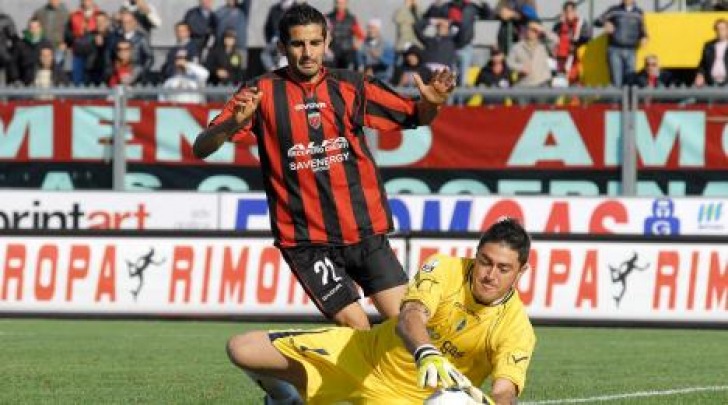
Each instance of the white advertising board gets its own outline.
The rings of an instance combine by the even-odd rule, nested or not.
[[[0,313],[116,314],[143,315],[303,316],[318,315],[318,311],[307,298],[270,240],[257,238],[131,237],[19,237],[1,236],[0,241]],[[517,288],[532,317],[541,320],[704,322],[728,324],[728,248],[721,244],[632,242],[535,241],[531,255],[531,267],[520,280]],[[407,257],[410,268],[415,269],[435,252],[464,257],[473,257],[477,241],[450,239],[411,239],[408,247],[404,239],[394,238],[391,243],[401,261]],[[368,300],[362,300],[366,310],[373,314],[375,310]]]
[[[728,199],[712,198],[646,198],[536,197],[452,196],[435,195],[427,196],[393,195],[388,199],[397,231],[437,231],[442,232],[467,231],[478,232],[484,230],[502,215],[518,218],[529,232],[550,233],[681,235],[728,235]],[[233,230],[270,230],[268,209],[264,194],[245,194],[221,194],[220,224],[222,229]]]
[[[622,242],[538,241],[533,243],[530,258],[530,268],[520,279],[517,288],[532,317],[539,319],[608,321],[720,322],[728,324],[728,246],[721,244]],[[474,257],[477,240],[433,239],[412,239],[410,243],[409,262],[411,267],[422,265],[429,256],[437,252],[453,256]]]
[[[0,312],[46,313],[121,314],[157,315],[317,315],[318,311],[308,298],[269,239],[237,238],[194,238],[186,237],[164,238],[136,237],[18,237],[0,236]],[[405,254],[405,240],[394,240],[390,243],[402,262]],[[371,314],[376,310],[366,299],[363,304]]]
[[[33,191],[14,191],[2,190],[0,196],[0,229],[136,229],[140,230],[157,229],[218,229],[218,195],[210,193],[170,192],[143,193],[132,192],[83,191],[65,192]]]

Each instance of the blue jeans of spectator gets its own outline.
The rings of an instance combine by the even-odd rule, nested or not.
[[[86,70],[87,56],[81,56],[73,55],[72,62],[72,69],[71,73],[72,79],[73,84],[77,86],[86,85]]]
[[[608,55],[608,60],[612,84],[617,87],[621,87],[626,84],[628,80],[630,80],[635,71],[636,59],[636,49],[611,46],[609,46],[607,51]]]
[[[466,84],[467,77],[468,71],[472,64],[473,54],[473,44],[469,44],[456,51],[458,72],[458,82],[461,86]]]

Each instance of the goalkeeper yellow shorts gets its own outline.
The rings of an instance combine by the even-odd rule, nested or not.
[[[422,400],[415,401],[402,398],[402,391],[397,389],[396,385],[382,380],[373,366],[371,334],[366,331],[358,331],[350,328],[334,327],[325,329],[271,331],[269,335],[273,345],[285,356],[302,364],[307,374],[307,386],[305,392],[299,392],[308,404],[333,404],[340,402],[362,405],[372,405],[376,404],[399,405],[421,404]]]

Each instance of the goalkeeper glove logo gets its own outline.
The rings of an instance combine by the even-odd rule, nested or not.
[[[439,385],[445,388],[454,387],[458,387],[463,388],[472,386],[471,382],[446,359],[433,345],[427,344],[421,346],[416,349],[414,355],[418,371],[418,385],[423,388],[426,387],[437,388]]]

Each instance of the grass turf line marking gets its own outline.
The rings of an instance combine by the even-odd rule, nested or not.
[[[658,391],[646,391],[593,397],[587,398],[572,398],[552,400],[521,402],[520,405],[542,405],[553,404],[576,403],[601,402],[633,398],[639,398],[659,396],[665,396],[685,394],[699,392],[705,392],[728,391],[728,386],[707,386],[703,387],[689,387],[677,389]]]

